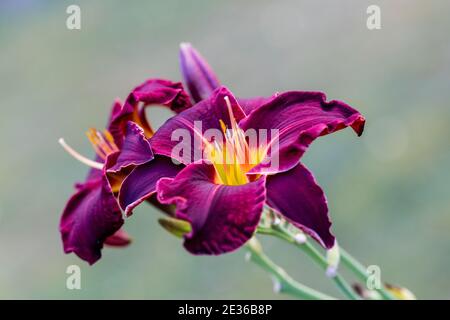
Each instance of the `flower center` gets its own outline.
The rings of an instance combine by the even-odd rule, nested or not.
[[[221,128],[224,135],[222,141],[206,142],[206,159],[210,161],[216,170],[216,182],[220,184],[229,185],[240,185],[248,183],[251,179],[245,174],[262,161],[267,151],[266,147],[257,144],[257,137],[249,136],[249,133],[243,131],[238,125],[233,113],[229,98],[225,96],[225,101],[227,105],[231,128],[228,128],[222,119],[220,122]],[[254,179],[259,178],[256,175]]]

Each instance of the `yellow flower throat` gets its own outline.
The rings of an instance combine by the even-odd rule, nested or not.
[[[249,144],[246,134],[238,125],[233,113],[229,97],[224,97],[227,106],[231,127],[228,129],[223,120],[219,120],[222,131],[224,135],[222,141],[205,142],[206,146],[205,148],[206,158],[214,166],[216,173],[216,183],[227,185],[242,185],[258,178],[257,176],[251,179],[245,174],[261,162],[266,154],[267,148]]]

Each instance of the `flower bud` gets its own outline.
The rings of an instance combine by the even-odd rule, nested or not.
[[[395,297],[400,300],[415,300],[417,299],[415,295],[409,290],[406,288],[401,287],[389,284],[386,283],[385,286],[388,291]]]
[[[190,43],[180,43],[180,64],[182,75],[194,102],[198,102],[209,97],[212,92],[220,85],[218,79],[205,59],[200,54]]]
[[[331,249],[327,250],[326,257],[326,258],[328,265],[326,272],[326,275],[331,278],[335,277],[336,276],[340,260],[340,256],[339,247],[337,242],[336,240],[334,245]]]
[[[366,288],[359,284],[355,284],[352,286],[356,293],[362,298],[366,300],[381,300],[382,298],[379,293],[375,290],[370,290]]]
[[[257,237],[252,237],[247,243],[249,247],[250,247],[252,251],[257,253],[258,254],[262,254],[263,252],[263,251],[262,247],[260,243],[256,238]]]
[[[183,220],[167,217],[162,218],[158,219],[159,224],[166,230],[177,237],[181,238],[185,235],[191,232],[191,226],[189,222]]]

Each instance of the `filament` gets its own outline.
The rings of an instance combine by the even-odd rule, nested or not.
[[[58,141],[60,144],[65,150],[68,153],[77,160],[84,164],[88,166],[99,170],[103,169],[103,164],[92,160],[82,155],[69,146],[64,140],[65,139],[61,138]]]

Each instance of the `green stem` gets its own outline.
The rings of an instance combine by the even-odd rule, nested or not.
[[[358,261],[346,251],[340,247],[340,257],[343,264],[359,278],[363,283],[367,283],[368,276],[367,272],[367,268]],[[375,289],[384,299],[389,300],[395,300],[395,297],[390,293],[383,287],[379,288],[380,289]]]
[[[326,258],[315,248],[308,242],[300,243],[296,241],[293,235],[283,228],[278,226],[270,228],[258,228],[258,233],[260,233],[275,236],[292,244],[299,248],[304,252],[324,270],[327,270],[328,264]],[[331,278],[335,284],[347,298],[354,300],[360,300],[361,298],[354,291],[341,275],[337,274]]]
[[[334,300],[334,298],[308,287],[296,281],[287,274],[286,271],[274,263],[262,250],[262,248],[256,238],[252,238],[247,245],[250,255],[250,260],[272,275],[277,283],[279,292],[289,294],[298,298],[310,300]]]

